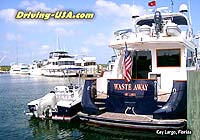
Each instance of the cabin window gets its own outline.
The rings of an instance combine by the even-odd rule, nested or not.
[[[76,63],[76,66],[81,66],[81,63]]]
[[[160,49],[158,50],[157,51],[157,67],[179,67],[181,66],[181,62],[180,59],[181,53],[180,49]]]
[[[194,57],[192,56],[194,56],[192,51],[188,49],[187,52],[186,66],[187,67],[195,66],[195,64]]]
[[[59,65],[75,65],[75,62],[73,61],[61,61],[60,60]]]
[[[58,62],[53,62],[53,65],[58,65]]]
[[[85,65],[84,66],[96,65],[96,62],[87,62],[83,64]]]

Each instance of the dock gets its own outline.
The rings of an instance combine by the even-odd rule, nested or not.
[[[199,132],[200,126],[199,115],[200,117],[200,97],[199,99],[200,93],[200,71],[189,71],[187,74],[188,80],[187,97],[187,121],[188,119],[187,125],[187,129],[191,130],[192,131],[192,135],[188,135],[187,138],[187,140],[199,140],[200,138]]]

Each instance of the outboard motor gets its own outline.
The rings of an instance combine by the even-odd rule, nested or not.
[[[162,19],[161,12],[157,11],[156,11],[154,16],[155,28],[156,34],[158,38],[160,32],[162,32]]]

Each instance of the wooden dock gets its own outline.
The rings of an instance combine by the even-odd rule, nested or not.
[[[200,113],[200,71],[189,71],[187,74],[188,79],[187,82],[188,82],[187,85],[188,85],[187,88],[187,121],[188,119],[187,125],[187,129],[193,130],[192,131],[192,135],[188,135],[187,138],[189,140],[200,140],[200,134],[199,136],[200,128],[200,119],[199,121]]]

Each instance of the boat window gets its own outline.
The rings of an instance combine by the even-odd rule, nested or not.
[[[153,70],[151,70],[152,60],[151,51],[141,50],[139,51],[135,51],[131,52],[132,60],[133,61],[132,68],[132,78],[134,78],[139,79],[137,78],[147,79],[148,77],[148,73]]]
[[[75,62],[73,61],[59,61],[59,65],[75,65]]]
[[[194,56],[192,51],[188,49],[187,52],[186,66],[187,67],[195,66],[195,64],[194,57],[192,56]]]
[[[171,21],[178,25],[188,25],[187,20],[184,16],[178,15],[174,15],[172,19],[174,19]],[[147,18],[148,19],[143,19],[139,20],[136,24],[141,26],[144,25],[152,26],[153,24],[154,22],[155,24],[153,17],[149,19]],[[166,15],[162,15],[164,20],[168,19],[172,17],[171,15],[165,16]]]
[[[180,49],[158,49],[157,52],[157,67],[180,67],[181,63],[180,58]]]
[[[81,63],[76,63],[76,66],[81,66]]]
[[[58,65],[58,62],[53,62],[53,65]]]
[[[83,64],[85,65],[84,66],[96,65],[96,62],[87,62]]]

